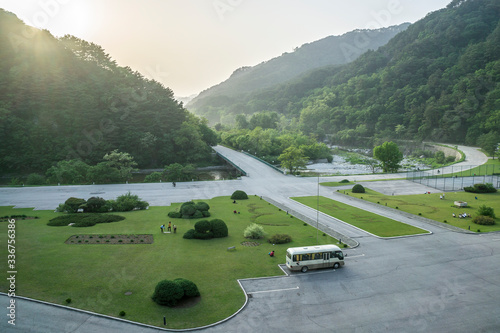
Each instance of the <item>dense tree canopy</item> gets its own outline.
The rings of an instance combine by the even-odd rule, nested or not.
[[[0,9],[0,134],[2,141],[0,148],[0,171],[6,172],[27,171],[44,171],[62,160],[80,160],[89,165],[97,165],[105,155],[117,149],[132,156],[140,167],[161,167],[173,163],[197,162],[207,158],[210,152],[208,145],[214,144],[217,138],[204,122],[188,113],[180,102],[174,100],[172,91],[156,81],[148,79],[127,67],[121,67],[99,46],[68,35],[56,40],[48,31],[28,27],[13,14]]]
[[[383,144],[374,148],[373,153],[374,157],[381,162],[381,166],[384,172],[397,172],[400,166],[399,164],[403,159],[403,155],[399,149],[399,147],[393,142],[384,142]]]
[[[500,129],[500,3],[496,0],[464,0],[452,2],[447,8],[431,13],[396,36],[388,43],[375,51],[368,51],[352,63],[343,66],[325,67],[308,73],[294,80],[259,91],[243,95],[232,103],[221,99],[214,110],[225,115],[221,122],[234,120],[235,114],[261,112],[277,112],[284,121],[277,124],[279,129],[300,130],[305,134],[312,134],[320,138],[331,138],[335,143],[372,146],[388,140],[401,139],[432,140],[442,142],[476,144],[480,136]]]

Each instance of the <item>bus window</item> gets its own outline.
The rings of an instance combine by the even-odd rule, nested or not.
[[[319,252],[321,253],[316,253],[314,254],[314,258],[315,260],[322,259],[323,257],[323,253]]]
[[[310,255],[308,254],[303,254],[302,257],[302,261],[309,260],[310,259]]]

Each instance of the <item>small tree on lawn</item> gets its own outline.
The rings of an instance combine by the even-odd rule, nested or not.
[[[381,162],[381,166],[384,172],[397,172],[400,166],[399,164],[403,159],[403,155],[396,144],[392,142],[385,142],[380,146],[374,147],[373,153],[374,157]]]
[[[280,160],[282,168],[288,169],[291,174],[293,174],[301,168],[305,168],[308,158],[304,154],[302,150],[294,146],[289,146],[278,158],[279,162]]]

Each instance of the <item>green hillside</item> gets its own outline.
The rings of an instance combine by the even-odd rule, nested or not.
[[[281,116],[280,129],[302,130],[306,134],[315,134],[319,139],[330,137],[334,143],[371,145],[372,140],[403,139],[430,140],[454,143],[476,144],[488,133],[498,133],[500,126],[500,2],[492,0],[455,0],[444,9],[431,13],[396,36],[384,46],[375,51],[369,51],[350,64],[334,67],[325,67],[308,73],[296,79],[260,92],[255,92],[232,103],[220,103],[212,107],[212,112],[232,115],[235,119],[237,114],[259,112],[276,112]]]
[[[115,149],[131,154],[141,167],[160,167],[172,163],[196,162],[207,158],[211,150],[206,143],[213,143],[214,135],[204,122],[196,118],[174,99],[172,91],[155,81],[147,79],[127,67],[120,67],[100,46],[69,36],[58,39],[45,30],[41,31],[27,26],[13,14],[0,9],[0,135],[2,143],[0,147],[0,172],[13,172],[44,171],[58,161],[69,159],[80,159],[89,164],[100,162],[105,154]]]
[[[202,92],[187,105],[189,109],[199,115],[206,117],[212,122],[219,122],[221,117],[225,116],[225,112],[219,112],[221,106],[228,107],[237,104],[234,110],[240,113],[252,113],[259,110],[257,106],[247,105],[239,105],[238,101],[251,93],[262,91],[295,78],[302,74],[317,68],[332,65],[342,65],[354,60],[370,49],[374,50],[385,44],[398,33],[405,30],[409,26],[409,22],[393,27],[370,30],[357,30],[338,36],[331,36],[297,47],[293,52],[287,53],[252,67],[243,67],[234,71],[230,78],[225,81]]]

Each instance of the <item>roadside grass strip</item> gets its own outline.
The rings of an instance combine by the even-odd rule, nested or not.
[[[485,232],[500,231],[500,192],[479,194],[460,191],[456,192],[441,192],[437,190],[430,194],[404,195],[388,196],[369,189],[365,187],[366,193],[354,193],[350,190],[345,192],[350,196],[358,198],[416,215],[420,216],[467,230]],[[496,215],[495,225],[480,225],[473,223],[473,218],[478,215],[477,212],[482,205],[493,208]],[[467,207],[458,208],[454,203],[457,201],[467,202]],[[459,218],[458,215],[464,213],[472,217]],[[452,217],[454,213],[456,217]]]
[[[353,207],[325,197],[319,197],[319,211],[328,215],[336,218],[379,237],[393,237],[415,235],[428,233],[428,231],[403,223],[360,209]],[[308,197],[293,197],[292,199],[316,210],[318,200],[316,196]]]
[[[23,214],[40,218],[16,220],[16,268],[18,272],[16,283],[19,295],[151,325],[172,329],[186,329],[204,326],[223,320],[237,312],[245,303],[246,299],[237,279],[259,278],[284,275],[279,265],[284,263],[287,247],[306,246],[316,242],[317,230],[299,219],[253,195],[247,200],[237,200],[235,204],[229,197],[219,197],[203,201],[209,204],[211,216],[203,219],[222,219],[228,225],[229,237],[204,240],[183,238],[184,233],[202,219],[183,219],[169,218],[166,214],[179,208],[181,203],[165,207],[151,207],[147,210],[118,213],[126,219],[117,223],[104,223],[85,228],[66,226],[55,227],[47,226],[47,221],[64,213],[23,208],[0,207],[0,216]],[[151,298],[157,283],[165,279],[170,280],[183,277],[195,283],[202,295],[196,303],[172,308],[157,305]],[[112,236],[125,235],[123,243],[132,243],[127,235],[153,235],[154,240],[150,245],[134,240],[134,245],[107,245]],[[243,232],[252,222],[262,226],[266,234],[264,238],[254,240],[243,238]],[[286,244],[272,244],[267,241],[273,234],[289,234],[293,241]],[[92,240],[100,243],[76,246],[65,243],[72,235],[85,235],[77,240]],[[177,226],[177,233],[161,233],[160,226],[170,221]],[[7,237],[0,237],[0,256],[7,258]],[[338,241],[325,234],[318,239],[321,244],[334,244]],[[0,279],[0,291],[9,292],[9,280]],[[8,222],[1,220],[0,225],[0,234],[7,235]],[[274,249],[276,257],[269,257],[268,253]],[[163,316],[167,317],[167,325],[163,325]],[[121,311],[127,314],[123,317],[118,316]],[[247,246],[247,242],[252,242],[253,246]]]

